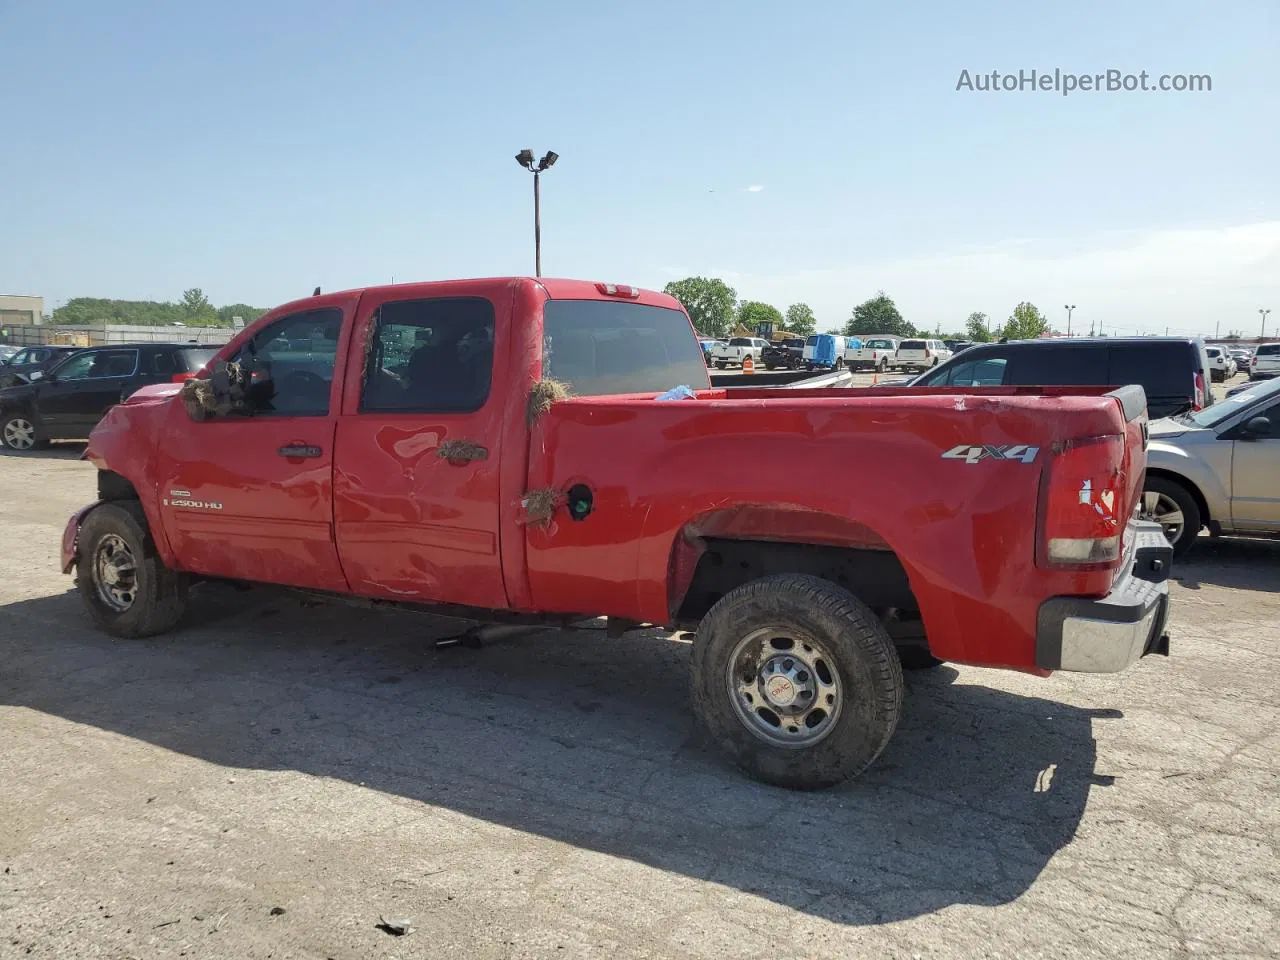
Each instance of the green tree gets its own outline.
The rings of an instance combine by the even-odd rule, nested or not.
[[[913,337],[916,333],[915,328],[904,319],[893,301],[882,291],[878,291],[877,295],[855,307],[851,317],[844,329],[844,335],[864,336],[876,334],[893,334],[903,337]]]
[[[983,312],[975,311],[970,314],[966,321],[966,331],[965,335],[968,340],[975,342],[989,342],[991,338],[989,330],[989,317]]]
[[[1049,323],[1036,307],[1028,301],[1019,303],[1000,331],[1002,337],[1011,340],[1036,339],[1049,330]]]
[[[692,277],[668,283],[664,288],[664,292],[680,301],[689,315],[696,329],[705,336],[720,337],[726,336],[733,327],[736,304],[736,291],[718,278]]]
[[[250,324],[265,312],[265,308],[257,308],[246,304],[238,303],[217,308],[216,314],[218,326],[231,326],[235,316],[242,317],[246,325]]]
[[[754,333],[761,322],[772,322],[775,329],[784,327],[783,315],[776,307],[759,301],[745,301],[740,306],[737,316],[737,323]]]
[[[812,309],[807,303],[800,302],[790,305],[787,309],[785,316],[785,328],[789,331],[798,335],[808,336],[816,331],[816,318]]]
[[[216,319],[216,312],[211,304],[200,288],[190,288],[183,292],[181,305],[187,322]]]

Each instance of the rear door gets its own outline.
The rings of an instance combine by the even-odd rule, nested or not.
[[[353,592],[399,600],[440,601],[487,608],[507,606],[500,551],[499,443],[510,386],[492,381],[496,355],[499,369],[507,369],[513,290],[508,284],[428,285],[416,292],[410,287],[370,292],[362,301],[343,414],[338,425],[334,507],[337,546]]]

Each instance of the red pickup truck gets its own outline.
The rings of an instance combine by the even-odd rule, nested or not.
[[[693,704],[703,723],[733,759],[759,780],[797,788],[828,786],[863,771],[890,741],[903,700],[902,667],[950,661],[1031,672],[1122,670],[1147,653],[1165,653],[1170,549],[1159,527],[1134,518],[1145,467],[1146,417],[1142,388],[712,389],[690,319],[669,296],[618,285],[523,278],[395,285],[315,296],[279,307],[236,336],[195,382],[145,388],[112,410],[94,431],[85,454],[99,469],[99,499],[68,522],[61,555],[95,621],[114,636],[145,637],[176,625],[190,585],[203,578],[267,583],[438,610],[482,621],[573,623],[603,615],[620,631],[641,623],[693,630]]]

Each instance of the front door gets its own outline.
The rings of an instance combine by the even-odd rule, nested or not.
[[[37,404],[39,415],[49,436],[85,437],[109,409],[127,396],[138,375],[139,351],[135,348],[106,348],[86,351],[74,355],[40,380]]]
[[[441,295],[441,284],[372,293],[362,301],[350,363],[343,418],[339,419],[335,476],[335,527],[340,556],[353,592],[410,601],[441,601],[486,608],[506,607],[499,538],[499,439],[511,388],[501,383],[491,390],[495,361],[510,347],[506,334],[512,294],[504,284],[462,283],[446,287],[452,295]]]
[[[171,403],[158,466],[160,504],[166,530],[184,569],[205,575],[343,592],[347,585],[339,564],[333,535],[332,486],[336,413],[341,386],[334,360],[343,348],[358,295],[332,295],[269,322],[231,356],[252,375],[249,413],[193,421],[180,398]]]
[[[1232,500],[1231,505],[1233,525],[1242,530],[1280,531],[1280,400],[1248,416],[1248,421],[1263,416],[1271,422],[1270,431],[1264,434],[1253,434],[1250,439],[1242,439],[1239,428],[1234,428],[1232,464]]]

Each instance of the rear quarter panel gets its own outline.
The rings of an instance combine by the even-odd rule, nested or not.
[[[671,623],[679,597],[679,577],[691,574],[700,535],[811,542],[894,551],[906,569],[936,656],[944,659],[1033,670],[1036,614],[1041,600],[1056,594],[1103,595],[1114,571],[1062,572],[1036,566],[1037,521],[1042,472],[1057,440],[1119,432],[1121,420],[1116,401],[1098,397],[986,397],[917,391],[912,394],[850,397],[844,391],[812,391],[797,399],[730,399],[713,390],[694,400],[662,402],[636,398],[575,399],[557,404],[532,428],[529,487],[563,490],[579,482],[592,488],[595,503],[590,517],[574,522],[561,510],[549,527],[527,527],[527,563],[531,594],[539,610],[602,613],[648,622]],[[961,445],[1031,444],[1042,448],[1032,462],[944,459],[942,453]]]

